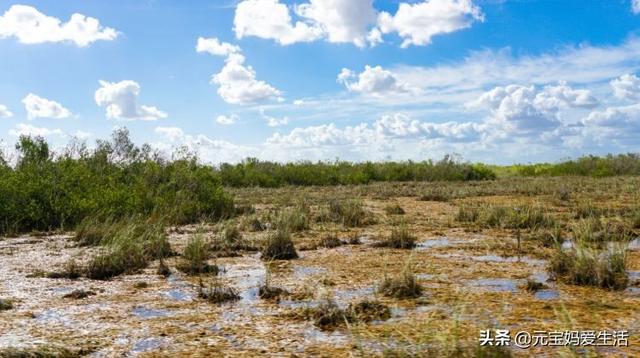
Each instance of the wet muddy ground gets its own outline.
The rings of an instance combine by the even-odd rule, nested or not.
[[[92,357],[147,356],[359,356],[382,355],[392,349],[418,353],[424,345],[476,345],[481,330],[496,327],[515,331],[594,330],[626,330],[630,332],[629,347],[605,347],[591,350],[604,355],[640,356],[640,248],[635,242],[628,254],[631,284],[625,291],[612,291],[591,287],[569,285],[550,280],[546,270],[549,249],[536,242],[524,240],[519,251],[513,232],[458,227],[453,219],[458,203],[422,201],[415,197],[369,198],[364,203],[376,218],[378,223],[357,229],[317,227],[294,235],[295,246],[302,247],[320,237],[325,230],[335,231],[339,238],[360,237],[360,244],[300,251],[300,259],[268,263],[270,284],[287,290],[293,294],[277,302],[258,298],[258,287],[266,281],[267,269],[258,252],[243,252],[240,256],[211,259],[223,269],[216,279],[235,288],[241,296],[240,300],[217,305],[198,298],[199,278],[186,276],[173,268],[176,258],[167,261],[173,273],[167,278],[156,274],[157,261],[138,274],[118,277],[108,281],[53,279],[41,277],[41,271],[55,271],[72,257],[81,262],[88,259],[95,249],[76,247],[70,233],[45,236],[26,236],[0,239],[0,298],[12,299],[15,308],[0,312],[0,349],[44,345],[81,349]],[[316,306],[329,296],[342,308],[361,299],[375,299],[391,307],[391,319],[324,330],[291,314],[303,308]],[[409,261],[424,289],[422,298],[402,300],[381,297],[375,291],[383,277],[398,275]],[[380,248],[372,244],[388,235],[392,223],[401,219],[418,239],[418,246],[412,250]],[[179,252],[195,229],[191,226],[172,231],[170,238],[171,246]],[[511,349],[513,355],[554,355],[571,352],[557,348],[540,347],[527,350]],[[407,213],[401,216],[386,215],[383,208],[391,202],[399,204]],[[544,283],[545,287],[533,294],[522,288],[528,279]],[[79,289],[96,293],[81,299],[65,298],[67,294]],[[257,240],[266,233],[242,232],[246,238]],[[483,200],[516,201],[520,198],[488,198]],[[268,203],[257,207],[259,212],[271,208]]]

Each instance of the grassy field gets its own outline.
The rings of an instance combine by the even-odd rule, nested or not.
[[[92,216],[80,220],[74,231],[13,235],[0,240],[0,298],[2,302],[0,316],[0,356],[24,353],[55,353],[61,356],[139,354],[143,356],[274,356],[455,356],[482,357],[550,355],[639,355],[640,303],[640,177],[547,176],[476,181],[377,182],[345,186],[286,186],[278,188],[245,187],[227,188],[224,195],[234,199],[234,213],[181,223],[142,214],[105,220]],[[629,347],[588,347],[577,350],[566,347],[537,347],[524,349],[478,346],[480,331],[497,327],[516,331],[629,330]]]

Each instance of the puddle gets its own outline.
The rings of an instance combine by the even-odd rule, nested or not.
[[[140,318],[154,318],[165,317],[170,315],[169,311],[164,310],[160,309],[151,309],[144,307],[140,306],[133,308],[132,312],[134,315]]]
[[[134,344],[130,352],[132,354],[137,354],[152,351],[162,347],[167,344],[166,339],[156,338],[145,338],[134,343]]]
[[[47,324],[47,325],[56,324],[68,326],[72,326],[74,324],[70,318],[56,310],[52,309],[43,311],[36,316],[36,320],[40,323]]]
[[[628,247],[631,250],[640,250],[640,238],[637,238],[629,242]]]
[[[534,296],[538,299],[545,300],[549,300],[559,298],[560,296],[559,292],[555,290],[550,290],[546,289],[544,290],[540,290],[536,292],[535,292]]]
[[[280,307],[292,309],[307,308],[305,307],[313,308],[318,306],[319,305],[319,301],[315,300],[303,300],[299,301],[295,300],[281,300],[278,304]]]
[[[196,296],[192,293],[177,289],[173,289],[168,291],[163,292],[163,295],[169,298],[174,300],[187,302],[192,301],[195,297]]]
[[[432,274],[416,274],[416,278],[420,280],[431,280],[437,277],[436,275]]]
[[[444,259],[448,259],[452,258],[457,259],[470,259],[476,261],[482,262],[519,263],[524,263],[535,266],[542,266],[546,265],[546,260],[532,258],[528,256],[501,256],[493,254],[474,256],[457,253],[450,253],[446,254],[437,254],[433,256]]]
[[[328,272],[326,268],[315,267],[301,266],[294,266],[293,271],[294,277],[298,279],[301,279],[314,275],[326,274]]]
[[[440,237],[442,238],[428,240],[417,243],[416,247],[415,249],[419,251],[425,250],[431,248],[435,248],[446,247],[451,245],[454,243],[459,243],[459,241],[452,241],[447,237]]]
[[[469,280],[467,281],[471,286],[486,289],[490,291],[497,292],[518,292],[518,287],[521,282],[519,280],[511,279],[476,279],[474,280]]]

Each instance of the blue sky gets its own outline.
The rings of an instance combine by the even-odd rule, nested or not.
[[[185,144],[207,162],[236,161],[248,156],[281,161],[305,159],[392,160],[441,158],[445,153],[456,153],[468,160],[495,163],[553,161],[582,155],[640,151],[640,4],[625,0],[599,1],[419,0],[308,0],[130,1],[126,2],[75,0],[14,2],[0,0],[0,147],[9,154],[19,134],[43,135],[57,148],[75,137],[91,143],[110,134],[114,127],[126,126],[137,143],[147,142],[165,153]]]

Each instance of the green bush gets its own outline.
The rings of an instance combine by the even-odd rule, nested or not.
[[[83,145],[72,142],[65,152],[53,155],[44,139],[22,136],[16,146],[18,157],[16,165],[12,167],[0,160],[0,235],[39,230],[72,229],[89,217],[98,222],[121,219],[137,215],[160,218],[174,224],[192,223],[201,220],[213,220],[233,215],[233,201],[223,190],[219,175],[214,168],[200,164],[195,157],[170,161],[165,160],[146,145],[137,148],[130,140],[127,129],[119,129],[113,132],[112,141],[98,141],[95,150],[89,150]],[[91,232],[91,223],[86,222],[81,225],[80,242],[87,244],[99,241],[100,231]]]

